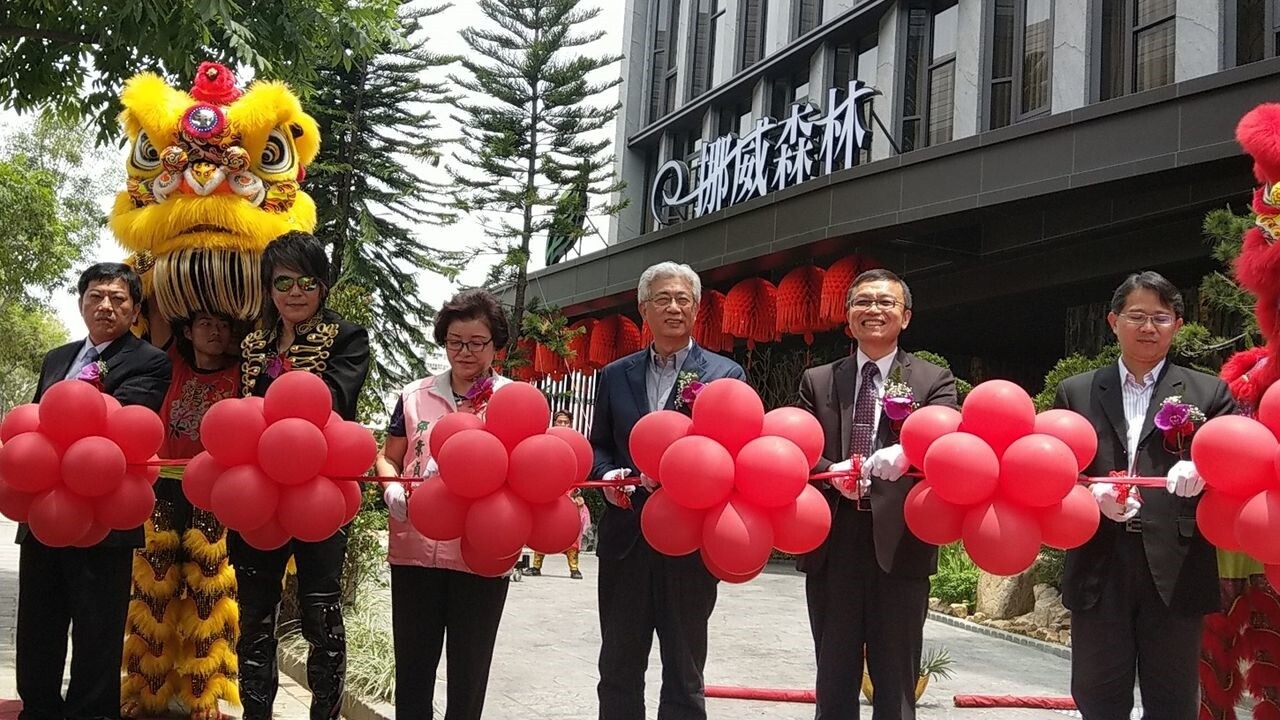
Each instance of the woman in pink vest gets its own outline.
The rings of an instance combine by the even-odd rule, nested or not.
[[[483,577],[472,573],[461,557],[460,540],[439,542],[423,537],[407,520],[407,492],[404,482],[388,482],[383,496],[389,509],[389,561],[391,566],[393,634],[396,669],[395,701],[397,717],[425,719],[433,718],[434,680],[443,645],[447,664],[447,706],[445,720],[480,720],[496,637],[508,590],[508,579]],[[489,391],[510,382],[491,371],[497,348],[507,345],[508,331],[504,313],[496,297],[483,289],[459,291],[437,314],[434,341],[445,348],[450,370],[412,382],[403,390],[389,424],[385,446],[376,464],[380,477],[427,477],[437,472],[427,443],[430,426],[452,412],[481,412]]]

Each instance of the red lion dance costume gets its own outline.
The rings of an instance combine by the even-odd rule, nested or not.
[[[1258,720],[1280,720],[1280,597],[1263,574],[1263,565],[1244,554],[1218,551],[1224,612],[1207,617],[1201,664],[1202,694],[1200,718],[1207,720],[1236,719],[1235,704],[1247,690],[1257,702],[1252,716]],[[1254,174],[1262,186],[1255,191],[1251,205],[1257,221],[1243,236],[1242,251],[1235,264],[1235,275],[1240,285],[1256,296],[1256,317],[1266,345],[1237,353],[1224,364],[1221,373],[1243,413],[1253,415],[1264,392],[1280,378],[1280,104],[1262,104],[1244,116],[1237,127],[1236,138],[1254,161]]]

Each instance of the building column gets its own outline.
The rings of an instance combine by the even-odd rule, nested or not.
[[[1217,72],[1220,68],[1220,47],[1223,41],[1222,14],[1217,3],[1200,0],[1178,0],[1176,7],[1175,26],[1176,47],[1175,52],[1175,81],[1179,82]]]
[[[1051,71],[1051,112],[1056,114],[1084,106],[1088,102],[1089,90],[1089,22],[1090,0],[1053,0],[1053,51]]]

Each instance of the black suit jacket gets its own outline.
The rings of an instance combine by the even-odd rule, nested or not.
[[[1195,518],[1199,498],[1180,498],[1161,488],[1141,488],[1142,542],[1155,586],[1163,600],[1173,609],[1186,614],[1208,614],[1220,610],[1215,550],[1196,529]],[[1098,452],[1085,473],[1093,478],[1129,468],[1121,379],[1118,363],[1068,378],[1059,385],[1054,407],[1074,410],[1089,419],[1098,435]],[[1147,411],[1137,451],[1136,471],[1139,476],[1163,476],[1181,458],[1167,450],[1162,433],[1154,428],[1154,417],[1164,399],[1174,394],[1200,409],[1210,418],[1232,413],[1236,408],[1225,382],[1214,376],[1167,363],[1158,379]],[[1097,604],[1105,589],[1105,581],[1118,543],[1124,540],[1125,527],[1104,517],[1097,532],[1084,546],[1067,552],[1062,588],[1064,605],[1073,610],[1088,610]]]
[[[370,354],[367,330],[347,321],[330,309],[322,309],[316,316],[297,326],[295,339],[287,353],[293,369],[319,374],[331,392],[334,411],[345,420],[354,421],[357,415],[359,397],[369,373]],[[252,332],[242,342],[241,384],[243,396],[264,396],[274,379],[266,371],[267,364],[276,354],[278,327]]]
[[[111,395],[123,405],[142,405],[158,413],[168,388],[171,376],[171,362],[165,352],[127,332],[103,350],[99,359],[106,364],[106,372],[101,379],[103,391]],[[43,361],[34,402],[38,403],[50,386],[64,379],[85,344],[84,339],[49,350]],[[141,547],[145,539],[140,526],[134,530],[110,532],[98,546],[116,546]],[[29,536],[27,526],[21,523],[18,529],[16,541],[22,544]]]
[[[857,355],[804,371],[801,379],[799,406],[813,414],[824,428],[824,453],[814,470],[824,472],[834,463],[849,458],[852,423],[857,377]],[[882,570],[890,574],[906,577],[926,577],[937,570],[937,548],[919,540],[907,530],[903,514],[906,496],[915,483],[913,479],[905,477],[893,482],[873,478],[870,498],[876,559]],[[922,405],[941,405],[957,408],[956,380],[950,371],[899,350],[890,371],[900,368],[902,381],[911,387],[915,398]],[[850,552],[852,548],[830,548],[830,538],[816,549],[800,558],[796,566],[803,572],[817,572],[829,561],[838,561],[839,554]],[[872,451],[897,443],[898,438],[892,422],[881,415],[872,445]],[[848,509],[841,509],[839,492],[826,484],[823,492],[832,508],[833,516]]]
[[[594,454],[593,477],[599,478],[608,471],[619,468],[630,468],[637,487],[631,498],[632,509],[623,509],[606,502],[605,511],[598,524],[598,553],[601,558],[620,561],[630,552],[640,534],[640,513],[650,492],[639,486],[639,473],[630,454],[629,441],[631,430],[641,417],[650,412],[646,386],[650,349],[646,348],[607,365],[599,375],[590,439]],[[704,351],[695,342],[679,372],[696,372],[700,381],[705,383],[726,377],[746,380],[746,374],[738,363],[721,355]],[[665,409],[674,410],[678,387],[670,393]],[[701,562],[696,552],[689,556],[695,562]]]

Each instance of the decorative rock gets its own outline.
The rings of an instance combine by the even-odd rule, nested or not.
[[[928,606],[930,610],[941,612],[946,612],[947,608],[940,598],[932,597],[928,601]]]
[[[987,626],[997,629],[1007,631],[1011,631],[1011,623],[1007,620],[990,620]]]
[[[1058,634],[1058,642],[1069,647],[1071,644],[1071,635],[1070,630],[1061,630]]]
[[[970,621],[981,624],[985,623],[989,620],[988,616],[984,613],[980,612],[976,612],[968,618]]]
[[[964,618],[968,616],[968,605],[964,603],[954,603],[949,606],[949,613],[955,617],[960,618]]]
[[[980,572],[978,581],[976,609],[994,619],[1010,619],[1031,612],[1036,607],[1035,584],[1035,574],[1033,568],[1014,576],[1004,577]]]

